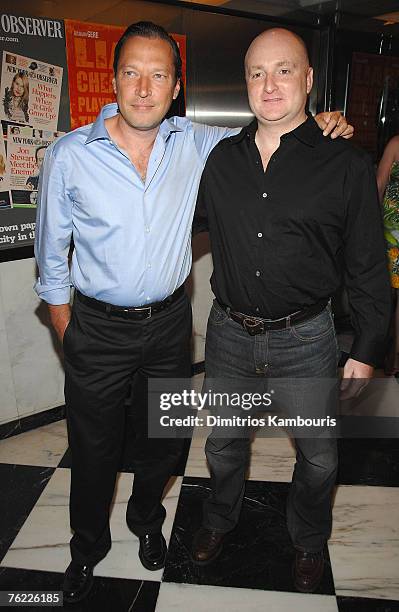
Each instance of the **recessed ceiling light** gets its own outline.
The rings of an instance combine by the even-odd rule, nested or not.
[[[392,25],[398,23],[399,23],[399,12],[394,12],[386,14],[385,14],[373,17],[376,19],[384,22],[384,25]]]

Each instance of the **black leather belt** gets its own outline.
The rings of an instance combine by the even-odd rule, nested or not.
[[[292,325],[304,322],[322,312],[328,304],[328,300],[322,300],[314,305],[281,318],[273,320],[255,317],[250,315],[246,315],[240,312],[234,311],[228,307],[221,304],[220,305],[226,312],[232,320],[238,323],[251,335],[262,334],[269,330],[279,330],[287,328]]]
[[[147,319],[156,314],[166,309],[180,298],[184,293],[184,285],[181,285],[176,291],[163,301],[152,303],[147,306],[137,307],[126,307],[109,304],[87,296],[76,290],[75,294],[80,301],[90,307],[106,314],[134,320],[142,320]]]

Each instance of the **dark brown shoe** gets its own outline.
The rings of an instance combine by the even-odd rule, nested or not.
[[[224,534],[203,528],[202,528],[195,534],[192,547],[192,560],[197,565],[207,565],[216,559],[222,550]]]
[[[297,551],[294,567],[294,583],[297,590],[304,593],[310,593],[315,591],[319,585],[323,576],[324,568],[324,559],[323,552],[319,552],[315,553],[303,551]]]

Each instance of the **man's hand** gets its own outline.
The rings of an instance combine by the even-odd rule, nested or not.
[[[344,367],[343,376],[340,387],[341,392],[340,397],[341,400],[346,400],[355,397],[357,397],[366,386],[373,375],[374,368],[367,364],[355,360],[349,357]]]
[[[50,318],[52,325],[56,332],[59,339],[62,343],[65,331],[71,317],[71,308],[69,304],[56,305],[52,305],[48,304]]]
[[[334,139],[340,136],[347,139],[351,138],[354,133],[354,127],[348,124],[345,117],[338,111],[332,111],[330,112],[324,112],[317,114],[314,118],[318,125],[323,131],[323,135],[326,136],[330,134],[331,138]]]

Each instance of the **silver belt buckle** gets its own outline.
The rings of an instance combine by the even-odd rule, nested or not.
[[[251,336],[265,333],[264,323],[261,319],[257,319],[254,317],[245,317],[242,324],[246,332]]]
[[[148,311],[148,313],[146,317],[144,317],[144,320],[147,319],[151,318],[152,314],[152,307],[150,306],[146,307],[135,307],[134,309],[130,309],[128,308],[123,310],[127,313],[132,312],[138,312]]]

